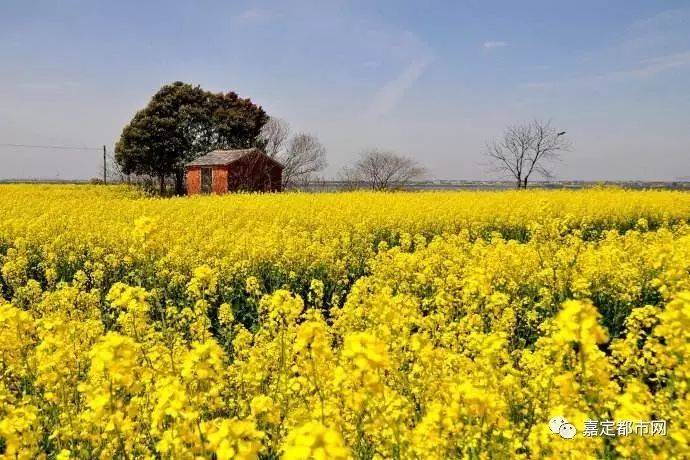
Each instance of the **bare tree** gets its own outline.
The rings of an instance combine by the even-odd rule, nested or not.
[[[291,132],[289,124],[282,119],[271,117],[263,127],[260,136],[263,143],[263,149],[266,154],[277,160],[279,156],[283,153]]]
[[[502,138],[488,143],[486,149],[486,154],[490,160],[494,169],[515,179],[517,188],[526,188],[529,180],[534,172],[546,178],[552,177],[552,171],[549,166],[555,160],[559,159],[561,152],[570,150],[572,143],[564,137],[566,131],[560,131],[552,127],[550,122],[543,122],[535,120],[529,123],[511,126],[504,131]]]
[[[127,181],[128,175],[124,174],[119,164],[115,161],[114,154],[109,151],[107,155],[106,168],[106,177],[109,183],[122,183]]]
[[[324,169],[326,165],[326,149],[318,140],[315,136],[303,133],[299,133],[292,137],[285,150],[285,153],[280,160],[284,167],[283,172],[283,186],[288,187],[300,180],[307,178]]]
[[[375,190],[383,190],[388,189],[394,186],[403,187],[413,180],[422,178],[426,170],[422,167],[413,159],[401,156],[393,152],[376,149],[365,150],[361,155],[360,158],[351,168],[345,168],[341,173],[341,177],[347,178],[347,182],[354,183],[358,182],[366,184]]]
[[[363,180],[355,166],[345,166],[339,171],[337,176],[337,180],[343,184],[343,190],[353,191],[364,186],[365,185]]]
[[[298,183],[307,183],[317,173],[323,170],[326,166],[326,149],[313,134],[298,133],[291,137],[291,131],[289,126],[285,121],[275,118],[271,118],[262,129],[261,139],[264,145],[264,150],[267,155],[280,162],[284,167],[282,175],[283,188],[287,188]]]

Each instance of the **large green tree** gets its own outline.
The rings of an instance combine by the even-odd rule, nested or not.
[[[224,93],[213,93],[183,82],[176,82],[164,86],[154,95],[147,106],[135,114],[131,121],[125,126],[115,148],[115,159],[123,173],[148,175],[158,179],[161,193],[165,192],[165,179],[174,176],[176,193],[184,193],[184,164],[213,149],[249,148],[260,144],[259,135],[268,117],[262,108],[232,92]]]

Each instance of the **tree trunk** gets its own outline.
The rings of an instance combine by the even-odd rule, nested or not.
[[[528,178],[526,176],[524,179],[524,183],[523,188],[526,189],[527,189]]]
[[[159,174],[159,192],[162,197],[165,193],[165,175],[161,174],[160,176]]]
[[[517,189],[521,189],[522,187],[522,179],[520,178],[517,179],[516,187]]]
[[[175,174],[175,194],[179,196],[180,195],[184,195],[185,193],[184,180],[184,171],[176,171]]]

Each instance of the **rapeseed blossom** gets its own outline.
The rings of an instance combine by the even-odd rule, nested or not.
[[[289,459],[388,458],[690,458],[690,280],[690,197],[687,193],[606,189],[575,191],[296,194],[150,199],[127,187],[2,185],[0,196],[0,458],[285,458]],[[589,420],[668,420],[667,436],[585,437],[580,428]],[[558,415],[579,428],[572,440],[553,434],[547,422]]]

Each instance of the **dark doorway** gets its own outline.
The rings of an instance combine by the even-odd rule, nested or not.
[[[201,168],[201,192],[207,194],[211,193],[212,189],[212,168],[204,167],[206,168]]]

